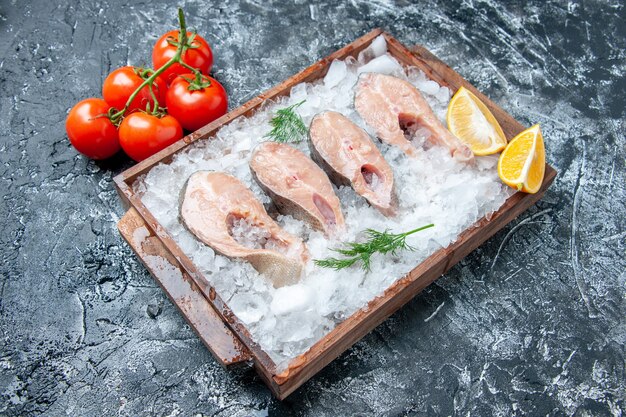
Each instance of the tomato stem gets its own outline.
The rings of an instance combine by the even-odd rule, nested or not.
[[[211,87],[211,81],[210,77],[203,75],[197,72],[194,79],[190,79],[182,75],[180,77],[187,81],[189,85],[188,84],[187,90],[192,91],[196,91]]]
[[[153,85],[149,85],[149,90],[152,98],[154,102],[153,108],[152,110],[152,114],[155,115],[157,114],[159,106],[157,98],[154,92]]]
[[[197,69],[187,64],[183,61],[182,60],[178,63],[180,63],[180,65],[191,71],[195,74],[197,74],[200,72]]]
[[[175,63],[177,63],[193,72],[197,76],[201,74],[199,70],[185,63],[182,59],[182,57],[187,49],[193,46],[191,44],[195,36],[195,32],[190,38],[187,34],[187,29],[183,9],[178,7],[179,33],[177,50],[173,57],[158,69],[154,71],[147,69],[142,73],[147,75],[148,71],[152,72],[150,76],[131,94],[123,109],[113,113],[108,116],[111,121],[117,125],[128,109],[133,101],[139,93],[145,86],[149,86],[150,92],[154,101],[152,114],[158,114],[159,104],[153,90],[153,84],[156,78]]]
[[[186,27],[186,22],[183,10],[180,6],[178,9],[178,17],[180,29],[179,36],[181,43],[186,43],[187,34]]]

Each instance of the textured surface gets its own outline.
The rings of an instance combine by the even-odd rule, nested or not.
[[[542,123],[549,161],[561,174],[542,202],[484,245],[281,404],[272,398],[252,369],[221,370],[123,242],[114,225],[123,212],[110,178],[132,164],[122,156],[98,165],[76,154],[64,136],[65,113],[78,99],[98,95],[104,76],[118,65],[147,63],[152,42],[174,24],[175,9],[165,1],[135,2],[128,6],[73,0],[61,6],[42,1],[27,4],[5,1],[0,6],[0,207],[2,218],[0,232],[0,414],[97,415],[329,415],[357,414],[462,415],[621,415],[626,406],[624,380],[626,234],[624,109],[626,30],[623,2],[521,2],[517,5],[472,1],[417,5],[403,2],[295,4],[223,1],[213,8],[202,0],[185,5],[189,22],[213,44],[217,56],[215,74],[230,93],[232,108],[374,27],[383,26],[406,44],[422,43],[526,125]]]

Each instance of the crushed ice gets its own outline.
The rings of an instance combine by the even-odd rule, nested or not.
[[[271,235],[267,229],[256,225],[252,223],[247,218],[237,218],[230,221],[230,233],[234,240],[243,246],[252,249],[261,249],[266,248]]]
[[[397,149],[376,142],[394,172],[400,207],[399,216],[387,219],[369,205],[348,186],[336,190],[341,201],[348,231],[342,240],[353,242],[365,228],[403,232],[431,222],[436,226],[411,237],[407,242],[416,249],[396,256],[373,256],[369,274],[357,268],[338,271],[319,268],[310,261],[306,268],[306,276],[296,285],[275,289],[246,262],[227,259],[201,243],[183,227],[178,218],[178,196],[187,178],[197,170],[225,171],[241,179],[265,205],[271,202],[253,180],[248,164],[251,152],[270,129],[269,122],[274,110],[306,100],[298,110],[307,125],[316,113],[327,110],[339,111],[373,135],[373,130],[365,125],[353,108],[353,89],[360,70],[383,71],[407,79],[421,91],[437,116],[443,121],[450,98],[450,90],[431,80],[418,68],[408,68],[405,72],[397,61],[388,54],[384,38],[378,37],[359,57],[333,62],[323,80],[294,86],[289,97],[268,104],[251,118],[239,118],[219,130],[214,138],[194,143],[176,155],[170,163],[157,165],[134,186],[143,203],[191,259],[237,316],[246,324],[252,336],[282,369],[291,359],[304,352],[340,322],[366,304],[435,251],[452,243],[460,233],[481,218],[497,210],[512,193],[499,181],[496,170],[497,157],[478,157],[475,165],[466,165],[451,158],[448,151],[438,146],[420,146],[417,160],[409,160]],[[304,239],[314,260],[334,255],[330,250],[341,243],[327,240],[323,235],[289,216],[278,215],[276,220],[287,231]],[[244,221],[234,225],[233,233],[247,245],[267,245],[267,236]],[[307,143],[293,145],[308,154]],[[420,132],[417,142],[425,141]]]

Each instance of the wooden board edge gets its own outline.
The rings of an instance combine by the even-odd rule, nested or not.
[[[135,209],[131,208],[122,216],[117,225],[120,233],[171,301],[180,311],[187,322],[218,362],[225,367],[252,360],[251,354],[225,324],[208,301],[186,274],[181,266],[167,250]]]
[[[275,373],[276,365],[266,352],[254,341],[247,328],[232,311],[228,305],[215,290],[187,255],[179,247],[166,229],[161,226],[153,215],[136,195],[131,195],[129,199],[132,206],[143,219],[146,225],[154,231],[155,235],[183,269],[187,275],[194,283],[198,289],[212,305],[215,311],[220,317],[222,321],[241,342],[251,354],[257,368],[264,374],[264,378],[270,379]]]

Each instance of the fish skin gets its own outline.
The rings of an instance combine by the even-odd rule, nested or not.
[[[286,232],[267,214],[263,205],[246,186],[233,176],[222,172],[197,171],[188,178],[181,192],[179,217],[182,223],[195,237],[218,253],[233,259],[244,259],[271,282],[276,288],[298,282],[309,258],[308,250],[301,239]],[[231,236],[228,223],[229,216],[242,217],[253,220],[255,224],[267,230],[273,240],[285,245],[288,253],[282,253],[276,250],[262,248],[254,249],[243,246]]]
[[[419,127],[426,128],[431,134],[429,140],[434,143],[448,148],[452,156],[458,160],[468,162],[472,162],[474,157],[470,148],[462,142],[443,126],[417,88],[407,81],[388,75],[373,73],[362,73],[358,78],[354,100],[355,108],[363,120],[376,131],[376,135],[383,141],[398,147],[409,156],[413,157],[417,156],[417,150],[410,141],[405,138],[404,133],[400,125],[400,118],[415,122]]]
[[[398,201],[394,183],[393,171],[367,133],[349,119],[340,113],[332,111],[325,111],[314,116],[311,122],[309,132],[309,142],[312,158],[328,173],[329,177],[335,184],[350,186],[385,216],[393,216],[397,214],[398,208]],[[368,183],[363,175],[363,170],[376,171],[383,180],[379,185],[383,187],[378,193],[368,187]],[[337,147],[337,152],[325,152],[324,147]],[[343,159],[337,158],[344,155]]]
[[[253,176],[259,185],[271,198],[280,213],[289,215],[308,223],[316,229],[323,231],[328,237],[336,237],[345,231],[345,223],[340,203],[325,172],[305,154],[289,145],[275,142],[264,142],[257,146],[252,155],[250,162],[250,168]],[[324,203],[323,208],[331,209],[325,215],[320,207]]]

